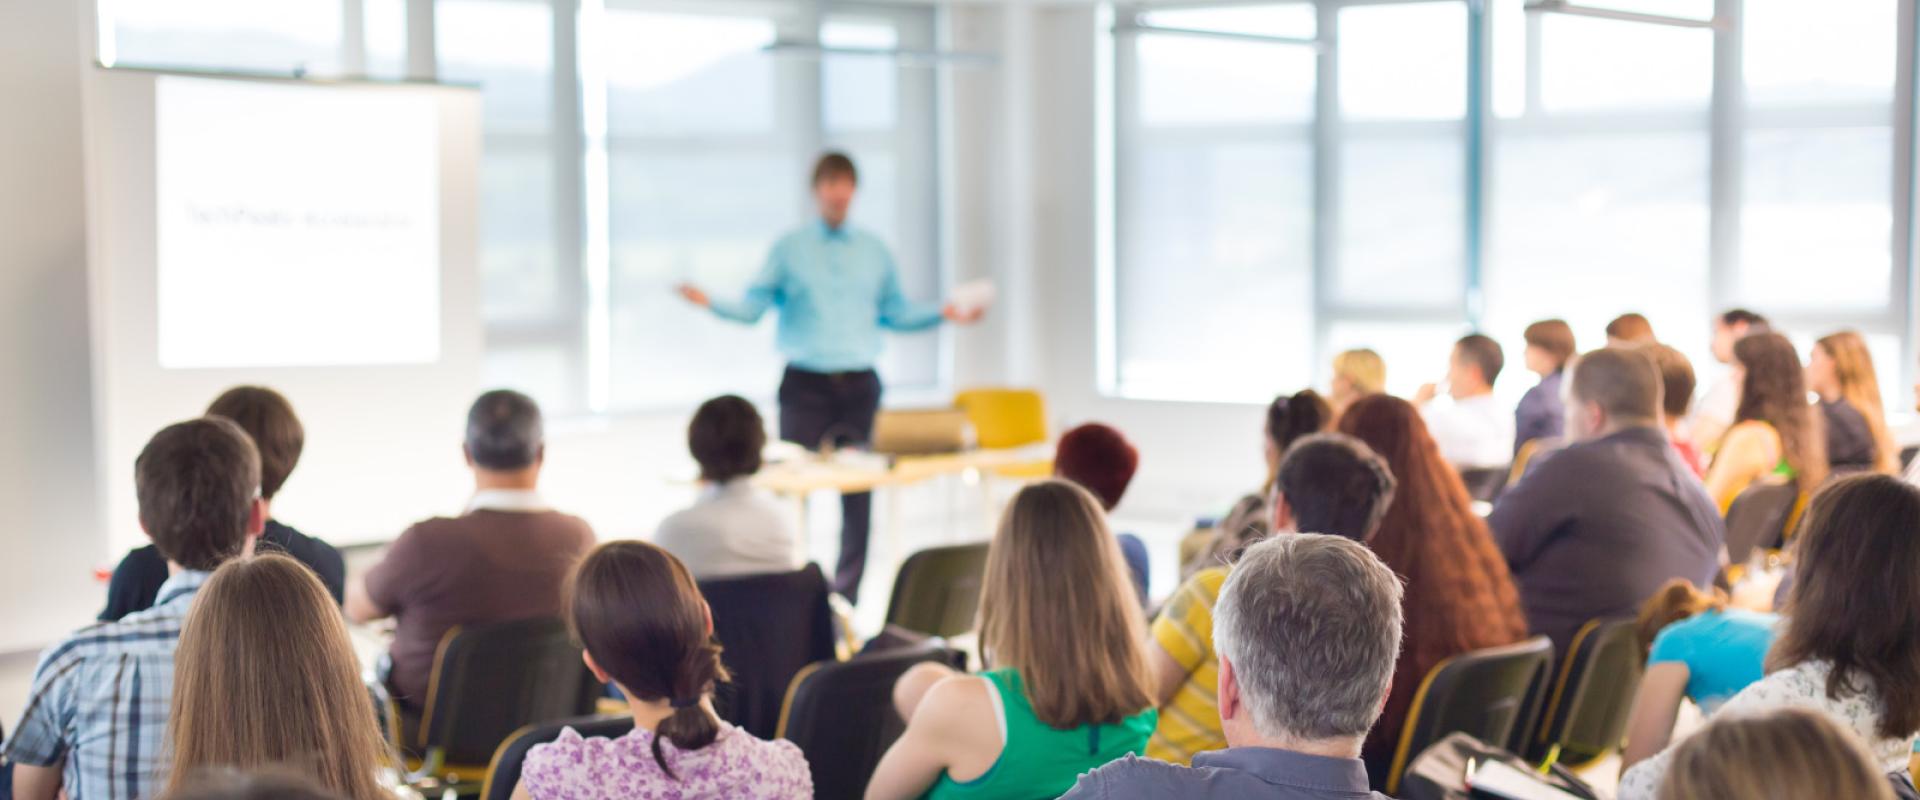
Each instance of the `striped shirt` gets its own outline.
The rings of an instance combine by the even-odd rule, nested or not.
[[[1229,569],[1217,566],[1197,572],[1171,598],[1152,627],[1153,641],[1186,671],[1187,678],[1162,710],[1146,751],[1147,757],[1186,766],[1197,753],[1227,748],[1216,700],[1217,666],[1213,633],[1213,610]]]
[[[162,585],[153,608],[131,614],[118,621],[87,626],[44,653],[37,668],[27,708],[0,755],[15,763],[44,767],[64,761],[63,786],[70,800],[136,800],[154,795],[164,783],[162,749],[173,684],[174,656],[183,622],[197,590],[210,575],[206,572],[181,571]]]

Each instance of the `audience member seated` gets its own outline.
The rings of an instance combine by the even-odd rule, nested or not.
[[[346,800],[343,796],[313,786],[311,781],[287,770],[278,769],[256,773],[246,773],[227,771],[199,776],[186,786],[163,795],[161,800]]]
[[[1881,772],[1857,736],[1820,713],[1792,707],[1751,714],[1732,715],[1714,721],[1678,748],[1658,795],[1665,800],[1722,800],[1847,798],[1851,800],[1892,800],[1896,795],[1887,775]]]
[[[170,791],[181,791],[207,770],[254,770],[278,765],[296,770],[314,784],[351,800],[392,800],[396,795],[392,760],[366,687],[360,680],[357,658],[338,609],[314,574],[296,560],[275,553],[226,562],[205,582],[186,621],[175,658],[172,711],[168,724]]]
[[[1651,344],[1658,342],[1649,320],[1642,314],[1630,312],[1619,316],[1609,322],[1605,330],[1608,347],[1626,347]]]
[[[1882,773],[1905,769],[1920,722],[1920,638],[1914,635],[1914,612],[1920,608],[1920,538],[1914,535],[1914,521],[1920,518],[1920,489],[1890,476],[1868,474],[1845,477],[1825,487],[1813,497],[1793,546],[1797,577],[1789,591],[1781,629],[1766,662],[1767,675],[1723,704],[1718,716],[1793,706],[1819,711],[1868,743],[1875,763]],[[1670,749],[1627,770],[1620,784],[1620,800],[1653,798],[1666,775],[1674,750]]]
[[[1065,797],[1071,800],[1128,800],[1134,798],[1276,798],[1344,800],[1384,797],[1369,791],[1367,769],[1358,755],[1394,678],[1402,625],[1402,591],[1398,577],[1363,545],[1342,537],[1304,534],[1276,537],[1250,546],[1223,588],[1218,605],[1219,714],[1228,748],[1196,755],[1192,768],[1130,756],[1086,774]]]
[[[680,560],[699,579],[790,572],[805,565],[797,545],[798,537],[791,509],[751,482],[760,469],[767,436],[762,418],[750,401],[730,395],[705,401],[696,412],[688,428],[689,449],[700,468],[701,494],[695,504],[664,519],[653,540]]]
[[[1706,393],[1695,405],[1689,428],[1692,439],[1706,447],[1716,446],[1733,423],[1740,404],[1741,384],[1735,372],[1728,370],[1711,383]],[[1746,309],[1731,309],[1714,318],[1711,353],[1719,363],[1733,366],[1735,343],[1749,335],[1768,332],[1770,328],[1767,318]]]
[[[1517,583],[1530,630],[1551,637],[1558,653],[1567,653],[1574,634],[1590,619],[1631,617],[1644,601],[1673,578],[1709,587],[1717,571],[1725,533],[1722,517],[1699,483],[1674,452],[1660,427],[1662,380],[1652,361],[1637,349],[1608,348],[1586,354],[1575,362],[1568,395],[1570,444],[1536,466],[1503,494],[1487,521]]]
[[[644,542],[622,541],[600,545],[579,567],[572,580],[569,599],[571,626],[584,647],[586,664],[599,679],[619,687],[636,721],[633,731],[617,739],[583,737],[569,727],[554,742],[535,746],[527,754],[515,800],[620,800],[646,797],[804,799],[814,796],[810,768],[798,747],[787,740],[763,741],[719,719],[711,706],[714,686],[727,678],[712,631],[711,617],[690,572],[666,550]]]
[[[1373,350],[1361,348],[1343,351],[1335,356],[1332,363],[1332,375],[1328,399],[1335,418],[1355,401],[1363,397],[1384,392],[1386,383],[1386,367],[1381,356]]]
[[[1493,395],[1493,385],[1504,365],[1502,350],[1497,341],[1480,334],[1472,334],[1457,341],[1450,357],[1446,390],[1450,398],[1448,403],[1434,403],[1437,389],[1432,383],[1422,386],[1414,400],[1425,419],[1425,423],[1445,460],[1459,470],[1502,467],[1510,463],[1515,444],[1514,415],[1500,405]]]
[[[1139,453],[1120,431],[1107,425],[1094,423],[1081,425],[1066,432],[1058,442],[1054,459],[1054,476],[1082,486],[1095,496],[1109,516],[1122,499],[1138,467]],[[1145,544],[1135,535],[1120,532],[1116,537],[1135,592],[1143,607],[1147,605],[1150,560]]]
[[[266,521],[266,503],[260,496],[260,457],[246,432],[226,418],[205,417],[172,425],[155,434],[139,455],[134,466],[139,522],[169,566],[173,576],[161,587],[153,607],[118,620],[86,627],[42,653],[22,718],[11,730],[0,756],[14,765],[13,797],[22,800],[152,797],[166,781],[165,734],[174,687],[174,657],[183,624],[197,592],[219,565],[250,552]]]
[[[1662,387],[1662,423],[1672,447],[1696,478],[1704,479],[1706,472],[1706,460],[1698,444],[1691,436],[1685,423],[1696,387],[1696,377],[1691,363],[1684,354],[1666,344],[1654,343],[1640,346],[1640,351],[1652,358],[1661,375]]]
[[[1514,445],[1515,453],[1528,442],[1554,439],[1562,435],[1565,415],[1561,394],[1561,390],[1565,369],[1576,352],[1575,338],[1571,327],[1562,320],[1555,319],[1532,323],[1524,332],[1526,347],[1524,355],[1526,368],[1540,377],[1539,382],[1524,394],[1516,410]]]
[[[1727,430],[1715,453],[1704,483],[1723,513],[1744,489],[1757,480],[1773,477],[1798,482],[1803,495],[1810,495],[1826,478],[1828,467],[1820,422],[1808,401],[1803,371],[1797,354],[1786,336],[1771,332],[1750,335],[1734,344],[1734,375],[1739,379],[1740,399],[1734,425]]]
[[[1181,764],[1190,763],[1196,754],[1226,747],[1216,696],[1217,678],[1215,604],[1231,567],[1218,566],[1202,570],[1182,585],[1154,623],[1149,658],[1155,674],[1155,698],[1160,708],[1160,719],[1146,751],[1150,758]],[[1338,434],[1317,434],[1303,438],[1289,448],[1277,468],[1271,503],[1273,530],[1284,533],[1309,532],[1329,534],[1365,541],[1377,528],[1393,496],[1396,483],[1384,460],[1355,438]]]
[[[1440,661],[1470,651],[1516,643],[1528,634],[1515,584],[1485,522],[1475,512],[1460,476],[1444,462],[1418,411],[1406,401],[1382,395],[1359,400],[1340,421],[1340,431],[1363,441],[1384,458],[1398,487],[1369,545],[1392,570],[1405,577],[1405,642],[1384,714],[1369,737],[1364,755],[1377,787],[1382,784],[1411,702],[1422,680]]]
[[[1155,725],[1148,666],[1142,648],[1143,621],[1097,499],[1070,482],[1048,481],[1024,487],[1010,502],[990,547],[980,602],[980,648],[992,669],[978,675],[960,675],[941,665],[923,664],[904,674],[895,689],[895,701],[907,729],[883,757],[866,792],[868,800],[896,798],[1054,798],[1070,789],[1079,775],[1119,757],[1141,752]]]
[[[391,616],[398,620],[390,651],[392,663],[388,686],[406,711],[415,711],[425,702],[435,653],[444,634],[453,627],[560,615],[563,583],[575,564],[593,545],[594,535],[584,520],[552,510],[536,490],[544,455],[541,415],[533,400],[517,392],[498,390],[483,394],[472,406],[467,420],[465,455],[477,486],[464,515],[454,518],[434,518],[413,525],[390,546],[383,560],[351,587],[346,608],[349,618],[362,623]]]
[[[1282,457],[1294,443],[1304,437],[1329,430],[1335,421],[1331,405],[1313,390],[1306,389],[1289,396],[1276,397],[1268,406],[1264,424],[1263,453],[1267,469],[1264,482],[1257,491],[1245,496],[1192,548],[1190,553],[1183,545],[1182,582],[1200,570],[1223,565],[1247,545],[1269,535],[1272,512],[1268,505]]]
[[[1629,767],[1667,747],[1683,700],[1692,700],[1704,713],[1711,714],[1731,697],[1763,677],[1765,658],[1779,620],[1778,615],[1728,607],[1728,598],[1718,590],[1702,591],[1686,580],[1671,581],[1644,605],[1637,619],[1637,635],[1647,669],[1636,693],[1622,766]]]
[[[298,559],[317,573],[338,606],[344,599],[345,567],[342,557],[331,545],[303,534],[271,517],[271,503],[300,459],[305,433],[289,402],[275,390],[256,386],[239,386],[220,394],[205,413],[233,420],[253,439],[262,462],[261,497],[267,502],[269,517],[257,546],[261,552],[280,551]],[[98,619],[110,622],[152,606],[161,586],[170,578],[166,560],[152,544],[130,551],[115,570],[109,585],[107,604]]]
[[[1871,470],[1891,475],[1900,472],[1899,449],[1888,428],[1875,369],[1865,340],[1855,331],[1841,331],[1817,340],[1806,365],[1807,388],[1818,395],[1824,420],[1828,463],[1833,471]]]

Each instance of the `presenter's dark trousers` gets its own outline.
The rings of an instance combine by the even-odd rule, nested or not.
[[[829,444],[839,447],[869,443],[882,389],[878,374],[872,370],[829,373],[814,372],[789,366],[785,372],[779,391],[781,438],[816,451]],[[871,493],[843,494],[841,499],[843,520],[840,552],[833,578],[833,589],[855,603],[864,572],[870,527]]]

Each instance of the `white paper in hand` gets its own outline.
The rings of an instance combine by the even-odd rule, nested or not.
[[[1468,776],[1468,784],[1473,790],[1512,800],[1578,800],[1575,796],[1543,782],[1539,777],[1525,773],[1501,762],[1489,761],[1481,765]]]
[[[993,281],[982,279],[960,284],[953,289],[949,297],[949,303],[958,309],[968,312],[987,309],[995,300],[996,292]]]

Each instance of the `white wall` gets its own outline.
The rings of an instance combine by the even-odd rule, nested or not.
[[[7,517],[0,534],[0,652],[45,642],[86,621],[100,605],[90,570],[105,552],[96,472],[88,301],[86,211],[84,195],[82,69],[90,54],[90,22],[80,2],[7,0],[0,20],[0,105],[6,121],[0,124],[0,505]]]

